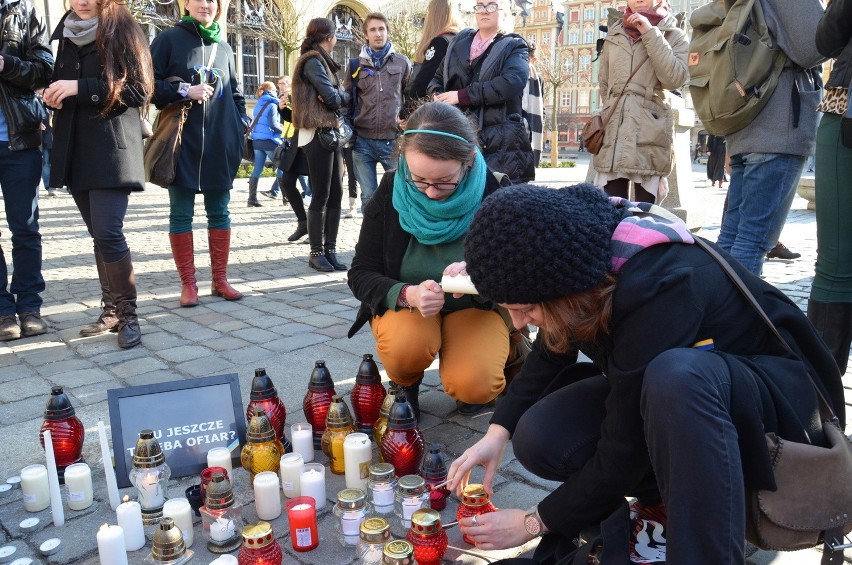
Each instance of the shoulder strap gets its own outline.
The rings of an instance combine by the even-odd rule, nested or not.
[[[265,110],[272,102],[266,102],[261,108],[261,109],[254,118],[250,124],[247,131],[252,131]]]
[[[696,245],[705,251],[718,263],[725,273],[766,324],[775,336],[789,352],[795,356],[795,353],[770,319],[746,285],[724,257],[719,254],[714,248],[701,238],[696,236],[694,240]],[[814,380],[809,371],[805,371],[818,397],[820,404],[820,411],[823,418],[834,422],[838,421],[833,409]]]
[[[648,61],[647,55],[642,61],[631,73],[626,81],[621,93],[612,105],[608,114],[606,118],[602,120],[604,127],[611,118],[618,104],[624,93],[624,90],[638,70]]]

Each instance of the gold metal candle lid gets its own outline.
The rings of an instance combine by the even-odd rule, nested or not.
[[[341,395],[333,395],[327,416],[326,423],[327,428],[332,428],[348,427],[353,425],[353,420],[348,406]]]
[[[337,503],[338,507],[342,509],[359,509],[363,507],[366,499],[366,494],[363,490],[356,488],[349,489],[345,489],[338,492],[337,497],[338,502]]]
[[[259,407],[255,407],[250,421],[247,433],[247,441],[253,443],[260,443],[272,441],[276,438],[275,432],[270,422],[268,417],[263,409]]]
[[[436,511],[432,509],[419,509],[414,512],[411,517],[411,529],[414,533],[424,535],[432,535],[438,533],[442,528],[440,518],[440,514]]]
[[[467,506],[476,507],[485,505],[489,502],[490,498],[488,494],[485,490],[483,484],[469,484],[462,490],[462,503]]]
[[[243,545],[251,549],[258,549],[263,548],[271,544],[275,539],[273,533],[271,523],[264,521],[248,525],[242,529]]]
[[[153,468],[161,466],[165,463],[165,458],[160,446],[155,438],[152,430],[147,429],[139,432],[139,437],[136,443],[132,460],[132,465],[137,468]]]
[[[395,470],[392,464],[388,463],[377,463],[369,466],[369,479],[375,482],[391,482],[395,477]]]
[[[398,489],[403,496],[413,496],[425,493],[427,489],[426,487],[425,480],[421,477],[417,475],[407,475],[400,478],[398,484]]]
[[[205,491],[206,495],[205,507],[210,510],[221,510],[233,506],[234,502],[234,497],[232,487],[230,483],[223,473],[215,472]]]
[[[174,524],[174,520],[168,516],[160,520],[159,527],[153,534],[152,551],[152,556],[154,561],[165,562],[170,562],[181,558],[186,552],[185,544],[181,530]]]
[[[414,549],[411,543],[401,540],[395,540],[385,544],[383,551],[383,565],[409,565],[413,564],[413,553]]]
[[[360,530],[360,539],[368,543],[383,543],[390,539],[390,527],[388,522],[385,518],[373,517],[365,520],[361,523]]]

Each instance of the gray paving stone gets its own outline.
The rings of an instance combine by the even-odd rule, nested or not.
[[[52,376],[51,379],[56,385],[72,388],[99,382],[110,381],[113,377],[107,372],[98,368],[85,369],[70,371],[57,375]]]
[[[232,373],[235,361],[229,358],[226,359],[218,355],[210,355],[204,357],[178,364],[175,369],[183,373],[192,377],[198,377]]]
[[[0,402],[8,403],[38,395],[49,393],[50,386],[45,378],[35,376],[10,381],[0,384]]]
[[[276,334],[270,331],[258,328],[248,327],[247,328],[234,331],[229,333],[232,336],[241,339],[251,343],[260,345],[278,337]]]
[[[207,356],[211,354],[211,351],[205,347],[203,347],[196,345],[190,346],[181,346],[170,349],[163,350],[157,353],[159,356],[167,361],[175,363],[179,363]]]
[[[14,364],[7,366],[0,367],[0,383],[5,383],[9,381],[28,378],[35,376],[34,370],[30,367],[24,364],[13,354],[7,355],[0,355],[0,359],[5,360],[13,361]]]
[[[176,372],[168,370],[158,370],[130,376],[124,378],[123,381],[129,386],[140,386],[150,384],[180,380],[181,376]]]

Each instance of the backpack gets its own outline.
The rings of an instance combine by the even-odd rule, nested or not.
[[[767,27],[760,0],[715,0],[693,11],[690,17],[693,33],[689,47],[688,67],[690,74],[689,89],[696,113],[709,133],[722,136],[741,130],[751,123],[768,101],[777,86],[779,78],[789,58],[777,45],[772,33]]]

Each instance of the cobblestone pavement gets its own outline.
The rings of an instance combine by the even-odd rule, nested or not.
[[[24,535],[18,524],[29,514],[23,511],[19,489],[0,499],[0,545],[15,545],[17,556],[51,564],[98,563],[95,530],[105,522],[115,523],[115,514],[109,509],[97,436],[98,417],[108,421],[107,390],[226,373],[238,373],[244,406],[255,367],[265,367],[275,382],[291,423],[304,420],[300,404],[315,360],[326,359],[339,392],[350,392],[362,353],[375,353],[372,336],[365,329],[352,339],[345,338],[358,306],[348,290],[345,273],[321,274],[307,267],[308,246],[285,241],[296,225],[291,209],[264,198],[262,208],[246,208],[247,181],[237,181],[231,206],[233,233],[229,279],[247,296],[237,303],[209,296],[210,269],[203,221],[195,222],[196,254],[201,302],[195,309],[178,307],[179,285],[167,238],[168,204],[166,191],[155,187],[132,196],[125,227],[136,270],[143,345],[127,351],[117,349],[114,334],[81,339],[78,329],[98,316],[99,290],[89,237],[70,196],[44,197],[40,203],[44,253],[44,275],[47,282],[42,313],[52,329],[47,335],[0,344],[0,483],[26,465],[45,461],[37,440],[46,398],[54,384],[64,387],[86,428],[84,458],[93,468],[96,503],[86,511],[66,511],[66,526],[54,528],[49,510],[38,513],[42,528]],[[458,415],[453,401],[441,392],[436,369],[428,371],[421,403],[424,414],[420,425],[428,442],[442,443],[453,457],[473,443],[487,427],[488,413],[471,418]],[[798,197],[783,234],[783,242],[804,255],[797,261],[769,261],[764,276],[805,307],[816,249],[814,215]],[[527,508],[555,486],[529,474],[515,460],[509,448],[495,485],[494,503],[499,507]],[[333,538],[330,504],[320,515],[320,548],[308,553],[293,552],[284,516],[272,521],[288,563],[343,564],[354,562],[354,550],[342,548]],[[463,543],[457,528],[449,530],[451,547],[445,560],[460,563],[479,563],[529,551],[530,547],[502,552],[480,552]],[[715,239],[724,190],[709,187],[700,167],[693,174],[708,220],[702,232]],[[549,186],[573,184],[586,176],[583,159],[574,169],[539,169],[540,182]],[[361,220],[342,219],[338,250],[344,262],[351,260]],[[817,551],[781,555],[759,552],[750,563],[818,563]],[[209,563],[214,557],[205,547],[199,522],[195,524],[194,563]],[[252,501],[246,472],[234,471],[238,500]],[[39,556],[38,545],[52,536],[62,539],[61,551],[49,557]],[[331,501],[343,486],[343,477],[328,474],[327,492]],[[172,479],[169,494],[177,497],[193,479]],[[130,563],[141,563],[151,547],[130,554]],[[454,521],[455,501],[443,513],[444,522]],[[248,522],[254,519],[253,503],[244,510]],[[8,232],[3,224],[3,241],[9,258]],[[269,179],[262,179],[261,190],[268,189]]]

